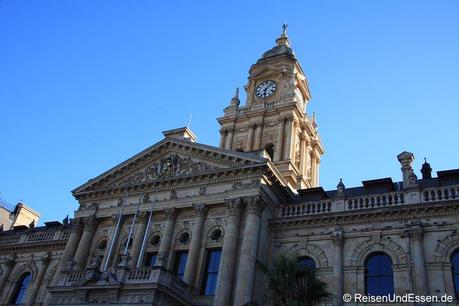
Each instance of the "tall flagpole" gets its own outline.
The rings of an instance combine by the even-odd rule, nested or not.
[[[128,248],[130,243],[129,244],[132,234],[133,228],[135,224],[135,220],[136,220],[139,209],[141,202],[143,194],[143,192],[141,192],[140,195],[137,207],[132,221],[128,236],[123,254],[123,255],[127,255]]]
[[[158,194],[158,190],[156,188],[155,194],[155,198],[153,202],[152,203],[151,209],[148,220],[146,229],[144,235],[140,252],[136,266],[136,268],[140,268],[143,259],[143,255],[148,235],[148,230],[150,226],[152,218],[154,205],[156,203]]]
[[[107,257],[105,261],[104,266],[102,271],[106,271],[110,260],[114,245],[114,241],[117,234],[118,233],[122,217],[122,215],[124,211],[124,207],[127,201],[127,199],[128,193],[125,193],[123,202],[117,222],[111,238],[110,241],[109,251]]]

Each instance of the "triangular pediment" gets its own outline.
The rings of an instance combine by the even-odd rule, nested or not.
[[[74,195],[87,192],[139,185],[151,183],[157,181],[161,181],[178,179],[221,171],[227,169],[233,169],[267,162],[266,159],[251,153],[237,152],[214,147],[174,138],[167,138],[162,141],[138,154],[117,166],[82,185],[73,191]]]

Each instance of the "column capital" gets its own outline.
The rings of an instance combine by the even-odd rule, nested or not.
[[[178,213],[176,209],[177,208],[167,208],[169,209],[164,209],[164,213],[166,214],[168,220],[173,221],[177,218]]]
[[[70,227],[71,232],[77,232],[81,231],[82,227],[82,218],[78,218],[76,219],[72,219],[70,222],[69,229]]]
[[[264,210],[266,206],[264,202],[262,200],[260,196],[256,196],[254,197],[246,198],[245,201],[247,205],[247,213],[250,214],[255,214],[260,215],[263,210]]]
[[[277,120],[278,123],[284,123],[285,119],[284,117],[279,117]]]
[[[43,264],[47,264],[50,260],[51,256],[49,252],[46,253],[40,257],[39,256],[39,261]]]
[[[10,268],[14,265],[16,256],[15,254],[8,256],[2,261],[0,263],[5,265],[6,267]]]
[[[228,216],[235,215],[240,215],[243,205],[242,200],[239,198],[235,199],[229,199],[225,200],[225,204],[227,208],[227,212]]]
[[[140,220],[144,219],[145,218],[149,215],[149,212],[145,211],[139,211],[137,214],[137,219]]]
[[[343,245],[344,239],[342,228],[341,226],[337,226],[334,230],[331,236],[332,242],[334,245],[341,246]]]
[[[205,216],[208,210],[207,206],[204,204],[195,204],[197,203],[193,204],[193,209],[195,210],[196,214],[196,216],[203,217]]]
[[[88,217],[83,218],[82,223],[83,221],[84,227],[84,231],[87,231],[94,230],[97,225],[97,219],[94,214]]]
[[[416,228],[412,228],[410,232],[411,232],[411,236],[413,240],[414,241],[422,241],[423,237],[423,229],[420,227]]]

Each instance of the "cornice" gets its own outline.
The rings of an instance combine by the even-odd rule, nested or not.
[[[264,170],[268,165],[265,164],[256,164],[237,168],[227,169],[223,169],[219,171],[213,171],[189,176],[175,177],[154,181],[108,188],[103,188],[74,196],[79,200],[88,200],[95,201],[104,199],[108,197],[118,198],[126,192],[132,193],[141,190],[145,192],[158,192],[181,188],[189,188],[221,183],[253,178],[261,178]]]
[[[117,181],[122,178],[130,175],[167,154],[173,152],[185,157],[195,158],[200,160],[209,162],[224,167],[228,167],[232,168],[256,164],[260,163],[260,158],[253,156],[242,156],[230,151],[221,153],[221,149],[209,147],[200,144],[188,143],[183,143],[178,140],[165,139],[113,168],[75,189],[73,193],[75,197],[88,192],[105,188],[112,183]]]
[[[436,216],[451,216],[459,214],[459,206],[455,200],[448,202],[443,202],[436,204],[429,203],[427,204],[412,204],[404,206],[374,210],[357,211],[335,212],[297,217],[287,217],[275,218],[270,220],[270,227],[275,230],[284,229],[300,229],[310,227],[320,227],[333,226],[337,224],[344,225],[361,224],[365,224],[378,222],[406,220],[415,218],[430,218]]]
[[[1,248],[0,254],[7,253],[14,251],[19,251],[23,252],[26,250],[31,250],[44,249],[49,250],[64,249],[67,243],[68,239],[58,239],[60,240],[42,241],[35,242],[29,243],[17,243],[10,245],[2,245]]]

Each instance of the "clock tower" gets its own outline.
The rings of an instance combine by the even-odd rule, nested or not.
[[[228,107],[224,108],[224,116],[217,119],[221,126],[220,148],[248,152],[264,149],[292,189],[301,189],[319,186],[319,172],[320,158],[325,153],[317,130],[315,115],[309,116],[306,111],[308,103],[311,97],[306,77],[290,46],[289,40],[287,36],[287,26],[283,25],[282,35],[276,40],[276,46],[266,52],[262,56],[249,70],[248,82],[244,88],[247,94],[245,106],[240,106],[239,91],[237,90]]]

